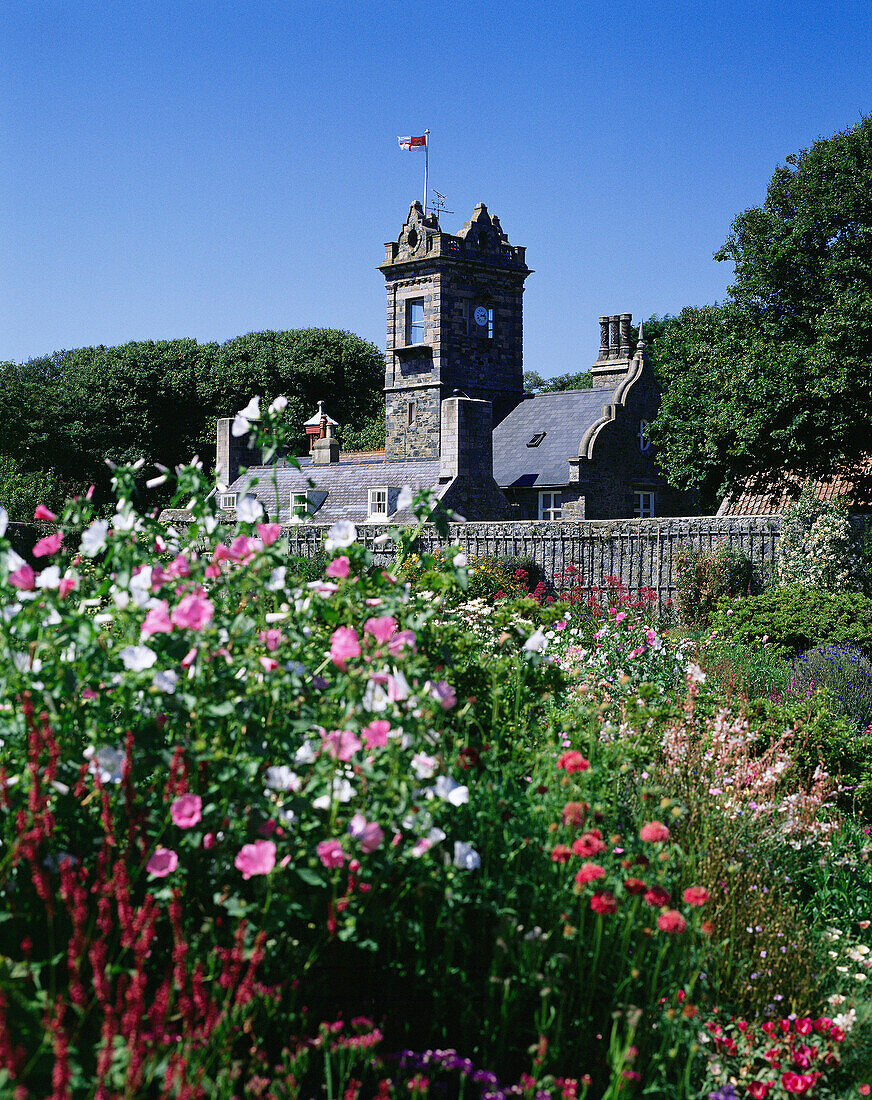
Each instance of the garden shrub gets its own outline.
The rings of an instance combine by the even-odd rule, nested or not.
[[[792,677],[791,690],[793,694],[801,696],[818,687],[828,691],[836,707],[863,732],[872,726],[872,663],[855,647],[843,643],[814,647],[791,662]]]
[[[797,584],[775,587],[757,595],[731,600],[721,600],[711,619],[711,626],[722,638],[732,639],[745,645],[759,645],[767,641],[774,647],[780,647],[786,655],[794,656],[817,645],[852,642],[868,655],[872,655],[872,599],[858,592],[830,592],[813,590]]]
[[[806,588],[832,592],[861,587],[862,569],[856,538],[851,526],[848,505],[845,499],[823,500],[816,498],[810,485],[806,485],[797,500],[786,508],[782,517],[782,533],[776,555],[777,577],[783,585],[798,584]]]
[[[710,549],[698,549],[686,546],[680,548],[675,555],[674,564],[678,582],[678,613],[681,623],[688,626],[706,626],[719,598],[745,594],[751,585],[751,561],[742,551],[723,545]]]

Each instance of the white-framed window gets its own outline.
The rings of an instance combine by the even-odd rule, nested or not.
[[[224,493],[220,495],[219,505],[221,509],[228,510],[236,509],[237,504],[238,494],[234,493]]]
[[[654,516],[655,512],[655,495],[654,491],[642,490],[636,490],[634,496],[635,500],[634,509],[634,515],[639,518],[649,518]]]
[[[308,493],[305,491],[295,491],[291,494],[289,503],[292,518],[299,520],[307,518],[309,514],[309,506]]]
[[[406,345],[424,344],[424,305],[425,299],[423,298],[407,299],[405,304],[406,314]]]
[[[488,314],[487,331],[487,335],[489,339],[493,339],[494,335],[494,310],[491,306],[486,309]]]
[[[562,506],[562,495],[560,491],[539,491],[539,520],[555,520],[561,518]]]
[[[637,436],[638,447],[641,453],[647,452],[651,445],[651,441],[648,436],[649,420],[641,419],[639,423],[639,428]]]
[[[368,491],[368,512],[370,520],[380,520],[387,519],[388,515],[388,498],[389,496],[387,488],[370,488]]]

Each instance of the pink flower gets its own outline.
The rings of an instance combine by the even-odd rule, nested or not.
[[[265,547],[272,545],[279,537],[281,532],[281,525],[277,523],[271,523],[267,524],[257,524],[257,533],[262,542]]]
[[[363,738],[367,748],[371,749],[383,747],[387,744],[387,736],[391,727],[388,721],[381,719],[376,719],[371,722],[362,730]]]
[[[606,874],[605,870],[602,866],[592,862],[584,862],[581,867],[574,877],[576,882],[579,886],[583,886],[590,882],[603,878]]]
[[[562,754],[557,761],[557,769],[564,769],[569,773],[584,771],[590,767],[589,761],[583,757],[581,753],[576,750],[571,750]]]
[[[182,668],[188,669],[194,662],[198,653],[197,647],[194,647],[187,653],[180,663]]]
[[[178,626],[199,631],[211,621],[214,613],[214,605],[208,599],[196,594],[191,594],[184,597],[171,613],[171,622]]]
[[[655,629],[648,629],[646,632],[646,641],[649,646],[653,646],[657,641],[657,635]]]
[[[29,564],[25,563],[20,568],[9,574],[8,580],[11,585],[25,591],[30,591],[35,589],[36,576],[34,570]]]
[[[606,850],[606,845],[602,839],[601,831],[596,828],[585,833],[574,841],[572,845],[572,850],[575,854],[584,858],[596,855]]]
[[[396,621],[391,615],[379,618],[371,618],[367,620],[364,626],[364,632],[371,634],[376,640],[378,644],[385,644],[396,631],[397,627]]]
[[[169,576],[177,578],[187,578],[190,574],[190,567],[189,563],[183,554],[179,553],[170,564],[167,572]]]
[[[269,629],[259,633],[259,639],[265,645],[267,650],[271,652],[275,651],[284,639],[284,636],[279,629]]]
[[[329,869],[334,869],[342,867],[347,857],[339,841],[333,839],[322,841],[318,844],[316,850],[319,858],[324,866]]]
[[[627,617],[627,613],[623,611],[620,612],[615,615],[615,623],[617,624],[623,621]]]
[[[203,837],[202,844],[205,849],[210,849],[214,846],[216,839],[215,833],[207,832]]]
[[[361,649],[356,631],[351,627],[338,627],[331,636],[331,645],[330,656],[331,660],[340,670],[345,671],[347,659],[360,657]]]
[[[618,905],[617,900],[613,894],[609,891],[599,891],[594,893],[590,900],[590,908],[595,912],[602,915],[612,914],[617,911]]]
[[[814,1085],[817,1079],[816,1074],[797,1074],[791,1071],[782,1074],[781,1083],[786,1092],[792,1095],[805,1095]]]
[[[670,905],[671,898],[669,892],[663,887],[659,885],[654,885],[647,890],[644,896],[644,900],[651,908],[664,908]]]
[[[415,631],[409,630],[403,630],[393,635],[388,642],[388,650],[391,655],[396,656],[400,654],[405,646],[410,647],[413,652],[417,651]]]
[[[49,510],[44,504],[39,504],[35,510],[33,518],[37,520],[55,521],[57,517],[54,513]]]
[[[170,633],[173,628],[170,619],[168,602],[164,600],[156,607],[150,609],[141,627],[141,639],[156,633]]]
[[[65,577],[60,580],[58,591],[60,599],[64,599],[70,592],[75,590],[78,583],[77,578],[73,577]]]
[[[662,931],[668,934],[680,934],[684,932],[687,927],[685,919],[677,910],[670,909],[659,914],[657,921],[658,928]]]
[[[175,825],[184,829],[190,828],[199,823],[202,818],[202,800],[199,795],[185,794],[175,799],[171,807],[171,816]]]
[[[259,839],[250,844],[243,846],[235,857],[234,864],[237,869],[242,872],[243,879],[247,880],[252,876],[269,874],[275,866],[276,858],[276,844],[271,841]]]
[[[631,651],[629,655],[631,659],[637,658],[643,655],[645,651],[644,647],[638,647]]]
[[[161,847],[155,850],[146,864],[146,869],[152,877],[165,877],[175,871],[178,865],[178,857],[175,851]]]
[[[361,742],[351,730],[335,730],[327,734],[322,734],[322,740],[330,756],[341,761],[348,761],[354,753],[361,748]]]
[[[457,701],[455,693],[452,687],[445,681],[440,681],[430,686],[430,695],[439,702],[443,709],[450,709],[455,706]]]
[[[264,656],[260,656],[258,660],[265,672],[271,672],[278,668],[279,662],[275,659]]]
[[[349,575],[350,569],[350,562],[348,556],[342,555],[330,561],[326,569],[326,576],[333,578],[345,578]]]
[[[63,532],[57,530],[56,532],[39,540],[34,546],[32,552],[34,557],[51,556],[59,550],[63,540]]]
[[[567,625],[568,625],[567,621],[561,621],[554,624],[554,628],[555,632],[561,632],[566,629]]]
[[[246,535],[240,533],[231,543],[229,550],[230,559],[244,563],[250,560],[258,546],[257,540],[250,538]]]
[[[683,895],[683,899],[686,904],[696,907],[704,906],[710,899],[710,894],[705,888],[698,886],[692,886],[684,890]]]
[[[667,840],[670,834],[668,828],[663,824],[657,821],[653,821],[645,824],[640,831],[640,838],[646,842],[662,842]]]
[[[365,854],[369,854],[375,850],[382,844],[384,837],[383,829],[375,822],[367,822],[363,814],[357,813],[352,817],[348,827],[348,831],[352,837],[360,842],[361,849]]]

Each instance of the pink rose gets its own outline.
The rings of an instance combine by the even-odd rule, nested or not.
[[[350,569],[350,562],[348,556],[342,555],[332,560],[328,565],[326,569],[326,576],[333,578],[345,578],[349,575]]]
[[[341,868],[346,860],[346,854],[338,840],[333,839],[320,842],[317,846],[316,850],[319,858],[324,866],[329,869]]]
[[[254,843],[242,846],[233,863],[237,869],[242,872],[243,877],[246,881],[252,876],[269,874],[275,866],[276,858],[276,844],[271,841],[258,839]]]
[[[331,636],[330,660],[341,670],[345,672],[346,660],[360,656],[361,650],[357,634],[353,627],[338,627]]]
[[[32,553],[34,557],[50,556],[56,553],[60,548],[64,537],[62,531],[58,531],[41,539],[34,545]]]
[[[389,616],[377,618],[371,618],[367,620],[364,626],[364,632],[370,634],[376,639],[377,643],[382,644],[386,643],[396,631],[397,627],[397,622],[393,617]]]
[[[192,794],[184,794],[176,799],[171,805],[171,816],[174,824],[180,828],[187,829],[199,823],[202,817],[202,800],[200,796]]]
[[[214,613],[214,605],[208,599],[196,594],[191,594],[184,597],[171,613],[171,622],[178,626],[199,631],[211,621]]]
[[[178,865],[178,857],[175,851],[161,847],[155,850],[146,864],[146,869],[152,877],[165,877],[175,871]]]
[[[168,602],[164,599],[159,606],[150,609],[141,627],[141,639],[156,633],[170,633],[173,628],[170,619]]]
[[[640,831],[640,838],[644,841],[653,843],[666,841],[669,837],[669,829],[663,824],[657,821],[652,821],[644,825]]]
[[[383,747],[387,744],[387,736],[391,727],[388,721],[381,719],[376,719],[371,722],[362,730],[363,738],[367,748],[371,749]]]

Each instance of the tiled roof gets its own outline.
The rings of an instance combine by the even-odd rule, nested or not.
[[[229,491],[241,495],[251,490],[273,519],[276,514],[276,489],[278,493],[279,519],[287,523],[290,517],[292,493],[309,491],[310,507],[319,522],[333,522],[339,519],[348,519],[358,523],[367,521],[369,508],[368,491],[371,487],[399,490],[408,485],[414,492],[423,488],[439,491],[439,459],[386,461],[383,454],[376,454],[351,461],[343,455],[337,463],[314,465],[308,456],[299,460],[300,466],[252,467],[231,485]],[[412,521],[408,513],[392,511],[389,518],[394,522]]]
[[[578,456],[580,443],[587,430],[600,418],[603,406],[612,402],[614,391],[586,389],[539,394],[523,401],[493,430],[494,478],[502,488],[532,486],[559,486],[568,484],[570,469],[567,459]],[[543,432],[543,437],[536,447],[527,445]]]
[[[718,516],[741,516],[780,515],[789,504],[796,500],[807,479],[788,471],[778,477],[767,475],[752,476],[725,498],[718,511]],[[815,497],[826,501],[845,495],[854,511],[872,512],[872,453],[854,466],[838,468],[829,477],[811,481]]]

